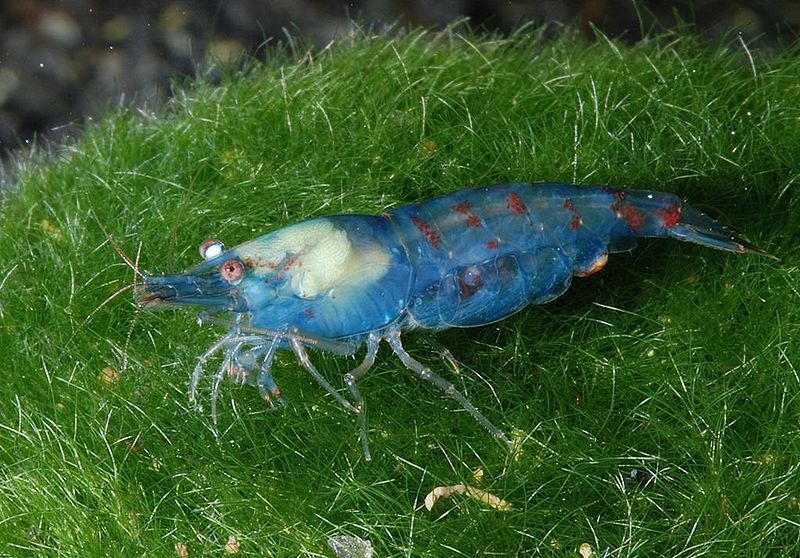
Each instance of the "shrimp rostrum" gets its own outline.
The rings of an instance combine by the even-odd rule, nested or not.
[[[271,373],[275,351],[291,350],[305,369],[345,408],[359,417],[361,441],[366,459],[370,457],[361,395],[357,383],[373,364],[381,341],[385,341],[406,368],[451,396],[496,438],[510,445],[508,437],[479,411],[452,384],[410,355],[401,344],[401,333],[416,329],[437,330],[485,325],[507,317],[528,305],[549,302],[566,292],[574,276],[583,277],[603,269],[610,253],[632,250],[636,237],[669,237],[732,252],[766,254],[736,233],[668,193],[549,183],[543,184],[504,184],[458,191],[418,204],[407,205],[379,215],[336,215],[306,220],[269,233],[227,250],[216,239],[202,243],[203,262],[178,275],[145,277],[136,290],[139,306],[148,309],[166,306],[195,306],[202,309],[199,321],[227,325],[228,331],[199,358],[189,385],[189,399],[195,403],[197,387],[209,360],[218,352],[223,358],[212,382],[212,415],[216,421],[216,400],[224,377],[256,385],[266,402],[284,404],[284,398]],[[364,360],[343,377],[347,392],[340,392],[317,371],[306,351],[308,347],[353,355],[366,344]]]

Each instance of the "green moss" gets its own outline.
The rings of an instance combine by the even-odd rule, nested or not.
[[[544,43],[529,29],[510,39],[463,36],[454,28],[440,34],[416,32],[394,37],[357,34],[324,51],[249,62],[246,70],[223,73],[219,84],[192,83],[160,114],[115,113],[87,129],[80,139],[54,155],[36,155],[22,165],[0,211],[0,344],[5,350],[0,388],[0,542],[1,555],[118,556],[176,556],[175,543],[185,543],[193,556],[220,555],[229,536],[238,538],[242,556],[333,555],[324,542],[329,535],[348,533],[372,540],[379,556],[515,553],[573,556],[581,543],[590,543],[599,555],[790,555],[798,551],[800,434],[799,252],[800,64],[795,52],[764,59],[737,41],[713,49],[689,37],[665,36],[627,48],[604,39],[589,45],[571,36]],[[201,240],[217,236],[231,245],[308,216],[347,212],[373,213],[456,189],[504,181],[564,181],[673,191],[732,225],[782,259],[776,262],[661,241],[613,258],[605,272],[577,282],[563,299],[484,328],[439,334],[463,366],[455,382],[494,422],[526,439],[517,456],[509,455],[465,413],[430,386],[418,382],[384,351],[361,387],[367,399],[374,462],[363,463],[355,424],[289,357],[279,359],[274,374],[293,405],[268,413],[255,390],[224,387],[219,439],[214,437],[207,414],[190,410],[184,387],[196,358],[221,332],[177,311],[138,316],[129,291],[111,296],[134,279],[113,243],[150,273],[164,273],[194,264]],[[419,506],[434,486],[472,483],[477,468],[484,472],[483,487],[515,505],[504,514],[467,499],[444,500],[430,514]],[[335,383],[352,360],[315,354],[320,369]],[[439,366],[421,334],[406,343],[418,357]]]

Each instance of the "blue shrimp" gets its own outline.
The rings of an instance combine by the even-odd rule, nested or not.
[[[199,358],[189,385],[189,400],[196,403],[196,390],[209,358],[221,351],[224,359],[212,381],[211,410],[214,421],[221,381],[227,375],[237,382],[257,384],[262,397],[272,405],[286,403],[271,374],[275,351],[291,349],[301,364],[340,404],[359,418],[359,435],[366,460],[370,458],[363,403],[357,382],[374,364],[380,341],[385,340],[404,366],[445,392],[500,441],[512,442],[449,382],[405,352],[400,333],[417,329],[436,330],[484,325],[506,318],[530,304],[545,304],[566,292],[574,276],[583,277],[603,269],[610,253],[632,250],[638,237],[670,237],[722,250],[766,255],[743,237],[668,193],[549,183],[532,185],[513,183],[457,191],[419,204],[407,205],[379,215],[335,215],[308,220],[271,232],[226,251],[216,239],[204,242],[200,249],[204,261],[179,275],[145,277],[135,290],[139,305],[145,309],[187,305],[204,308],[199,321],[229,326],[228,331]],[[319,373],[307,355],[306,347],[352,355],[366,344],[365,359],[343,377],[349,401]]]

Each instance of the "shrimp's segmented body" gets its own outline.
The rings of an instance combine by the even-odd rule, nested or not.
[[[190,384],[190,399],[195,400],[196,388],[209,358],[221,351],[224,359],[212,383],[212,416],[223,376],[257,385],[266,401],[283,403],[283,397],[272,376],[271,367],[276,350],[292,349],[300,362],[339,403],[360,417],[360,435],[366,458],[369,454],[362,400],[356,382],[374,363],[380,341],[384,339],[406,367],[442,389],[499,439],[510,444],[505,434],[482,415],[454,386],[409,355],[401,345],[401,332],[417,329],[436,330],[484,325],[508,317],[529,304],[544,304],[566,292],[574,276],[584,277],[603,268],[610,253],[632,250],[636,237],[670,237],[733,252],[765,254],[739,235],[668,193],[549,183],[543,184],[504,184],[458,191],[418,204],[407,205],[379,215],[336,215],[308,220],[271,232],[226,251],[218,241],[206,241],[200,249],[205,261],[179,275],[146,277],[137,288],[138,303],[145,308],[183,304],[204,307],[200,320],[229,325],[229,331],[200,357]],[[306,346],[353,355],[363,345],[367,345],[364,361],[344,377],[349,400],[320,375],[307,355]]]

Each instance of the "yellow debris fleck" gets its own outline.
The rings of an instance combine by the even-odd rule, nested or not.
[[[110,367],[104,367],[101,374],[101,379],[103,383],[107,386],[112,386],[118,383],[122,375],[115,369]]]
[[[40,225],[45,233],[50,237],[60,242],[63,238],[63,234],[60,228],[52,223],[47,219],[43,219],[40,221]]]
[[[235,536],[230,536],[224,548],[224,552],[227,554],[235,554],[239,552],[240,546],[238,541]]]
[[[500,511],[512,511],[512,505],[508,502],[488,492],[469,485],[459,484],[457,485],[436,487],[426,495],[424,503],[427,510],[430,511],[437,501],[443,498],[447,498],[455,494],[465,494],[477,501]]]
[[[420,148],[423,153],[427,156],[432,155],[436,151],[437,147],[436,142],[430,139],[424,139],[420,144]]]

